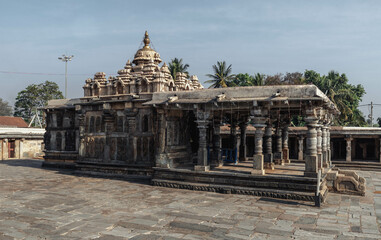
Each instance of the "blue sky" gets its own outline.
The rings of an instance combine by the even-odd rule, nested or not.
[[[348,0],[324,1],[264,1],[164,1],[116,1],[112,0],[104,1],[8,1],[0,0],[0,71],[13,72],[63,74],[65,64],[56,59],[63,54],[74,55],[73,61],[69,63],[69,98],[84,96],[82,88],[85,79],[100,71],[115,75],[124,65],[128,59],[132,59],[141,42],[145,30],[148,30],[154,47],[166,63],[176,56],[190,65],[189,72],[197,75],[201,81],[207,80],[206,75],[212,71],[212,65],[219,61],[223,60],[232,65],[234,73],[256,73],[273,74],[300,71],[311,69],[323,74],[333,70],[347,74],[351,84],[363,84],[367,93],[362,103],[381,103],[380,91],[381,61],[381,1],[352,1]],[[17,93],[29,84],[43,82],[47,80],[56,81],[64,91],[64,75],[11,74],[0,72],[0,97],[13,104]],[[381,115],[381,107],[375,107],[376,118]],[[367,107],[361,108],[365,114],[369,114]]]

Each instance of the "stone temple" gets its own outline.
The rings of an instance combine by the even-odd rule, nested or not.
[[[131,63],[129,59],[123,69],[119,70],[117,76],[106,79],[106,74],[102,72],[96,73],[93,79],[87,79],[84,86],[84,97],[76,99],[51,100],[45,110],[47,124],[45,138],[45,166],[71,168],[85,172],[147,177],[153,185],[200,190],[316,201],[324,200],[329,190],[355,194],[365,194],[365,180],[352,171],[334,170],[331,161],[330,126],[334,117],[340,113],[335,105],[314,85],[271,86],[204,89],[197,77],[178,72],[174,80],[166,64],[161,64],[160,54],[150,47],[150,41],[147,31],[143,41],[145,46],[137,51]],[[292,116],[303,116],[307,126],[305,133],[305,147],[301,155],[303,163],[296,166],[290,163],[288,142]],[[248,127],[254,128],[254,140],[248,143],[246,135]],[[229,138],[222,144],[223,129],[229,130]],[[238,172],[234,169],[245,169]]]

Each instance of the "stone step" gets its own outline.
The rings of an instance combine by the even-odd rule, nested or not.
[[[369,171],[381,171],[381,166],[374,165],[360,164],[352,164],[334,163],[335,166],[334,169],[339,169],[337,168],[344,169],[358,170]]]
[[[145,166],[131,166],[127,165],[107,164],[103,164],[99,165],[97,164],[93,164],[77,163],[75,167],[75,173],[82,174],[103,176],[112,177],[133,178],[140,177],[143,179],[151,179],[153,171],[151,167]]]
[[[212,184],[221,185],[225,185],[241,187],[264,189],[283,190],[287,191],[310,192],[314,193],[316,191],[317,183],[315,178],[311,178],[290,176],[272,176],[268,175],[260,176],[252,175],[248,174],[232,173],[204,172],[197,172],[188,170],[178,169],[154,168],[153,180],[163,180],[187,183]]]
[[[262,188],[248,187],[228,185],[213,184],[199,183],[189,182],[158,179],[152,179],[152,185],[157,186],[175,188],[192,190],[199,191],[205,191],[221,193],[230,194],[238,194],[258,196],[265,197],[286,199],[304,201],[315,202],[315,192],[307,192],[291,191],[280,189],[268,189]]]

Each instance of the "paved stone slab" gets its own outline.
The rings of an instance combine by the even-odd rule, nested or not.
[[[135,239],[159,239],[167,240],[190,239],[319,239],[381,239],[380,229],[381,217],[381,194],[375,194],[376,186],[381,187],[381,174],[374,172],[359,172],[360,175],[366,177],[368,190],[366,197],[330,194],[326,203],[320,209],[303,202],[273,201],[263,198],[241,195],[231,195],[155,187],[141,183],[112,179],[72,175],[68,172],[40,169],[41,161],[35,160],[18,160],[19,165],[0,163],[0,239],[97,239],[106,240]]]

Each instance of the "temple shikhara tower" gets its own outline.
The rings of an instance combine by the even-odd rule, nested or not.
[[[131,64],[129,59],[124,67],[124,68],[118,71],[118,76],[114,77],[110,77],[107,82],[105,73],[101,72],[96,73],[93,79],[87,79],[84,88],[84,96],[88,97],[109,95],[140,94],[169,91],[187,91],[204,88],[199,82],[197,76],[193,75],[188,79],[186,73],[177,73],[175,81],[172,77],[168,68],[167,64],[164,63],[161,67],[159,65],[162,61],[159,54],[149,46],[150,42],[148,33],[146,31],[144,41],[144,47],[137,51]]]
[[[123,69],[119,70],[117,76],[106,78],[105,72],[99,72],[85,81],[83,98],[51,100],[45,110],[47,124],[45,138],[45,166],[67,167],[86,172],[97,172],[127,176],[139,176],[150,179],[154,185],[161,186],[220,192],[246,194],[320,202],[326,198],[328,191],[332,191],[363,195],[365,191],[364,179],[352,171],[334,170],[331,160],[330,129],[333,118],[340,113],[335,105],[314,85],[271,86],[204,89],[197,77],[178,72],[173,79],[166,63],[162,63],[159,53],[151,48],[149,35],[146,31],[143,42],[144,46],[137,51],[132,61],[128,60]],[[300,144],[299,163],[294,165],[290,160],[289,135],[292,116],[301,116],[306,124],[306,130]]]

